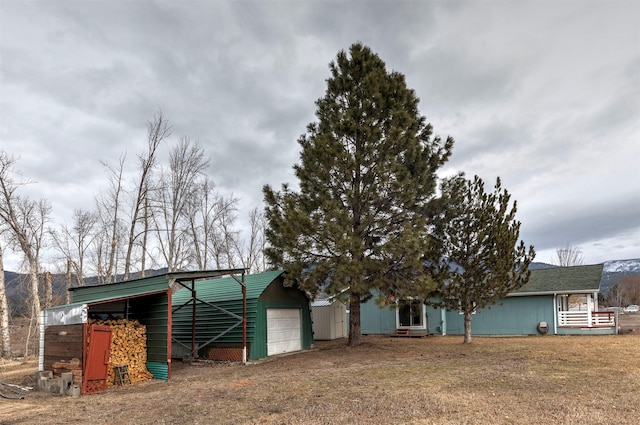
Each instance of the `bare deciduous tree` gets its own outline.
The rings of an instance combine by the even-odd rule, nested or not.
[[[140,222],[148,222],[147,209],[150,184],[151,174],[156,162],[156,153],[160,143],[171,135],[171,128],[160,111],[152,120],[147,123],[148,146],[146,152],[138,157],[140,169],[140,175],[137,187],[135,199],[133,201],[133,209],[131,217],[124,268],[124,280],[128,280],[131,267],[132,255],[134,247],[139,236],[143,236],[143,243],[141,244],[142,256],[145,256],[147,236],[146,233],[147,229],[137,233],[137,228]],[[142,269],[144,272],[144,264]]]
[[[11,157],[3,151],[0,151],[0,221],[4,222],[9,230],[10,243],[14,243],[19,247],[27,262],[30,285],[31,317],[31,324],[38,325],[41,311],[38,274],[39,270],[39,256],[45,240],[45,226],[50,213],[50,206],[46,200],[36,202],[26,198],[22,198],[17,192],[17,188],[27,183],[23,181],[16,181],[13,176],[15,172],[13,168],[16,162],[15,158]],[[28,353],[29,336],[25,353]]]
[[[197,267],[202,270],[208,269],[214,263],[216,268],[220,268],[222,263],[222,257],[227,258],[220,249],[222,245],[219,241],[225,239],[224,233],[219,224],[226,217],[235,214],[238,199],[233,196],[225,197],[216,191],[213,183],[206,177],[198,186],[198,192],[191,199],[186,214],[189,225],[189,235],[192,240],[194,261]]]
[[[619,307],[624,307],[630,304],[640,304],[640,276],[634,275],[629,275],[621,278],[609,291],[608,296],[610,304]]]
[[[243,267],[251,273],[259,272],[264,270],[264,258],[263,254],[265,242],[264,233],[264,216],[259,211],[257,207],[249,212],[249,237],[247,241],[239,237],[235,237],[235,247]]]
[[[564,246],[556,248],[556,257],[554,257],[553,262],[555,264],[562,267],[582,265],[583,263],[583,256],[582,252],[579,248],[574,246],[570,244],[565,244]]]
[[[65,266],[69,273],[69,277],[75,276],[75,286],[84,286],[85,264],[87,253],[94,239],[94,228],[98,219],[94,212],[79,209],[75,209],[73,215],[73,224],[70,229],[66,224],[61,225],[60,230],[52,229],[51,231],[52,239],[56,247],[64,257]],[[73,279],[68,279],[68,287],[73,286]]]
[[[120,157],[118,168],[113,168],[108,164],[103,162],[109,173],[110,189],[106,195],[98,196],[96,200],[98,215],[98,221],[101,226],[101,230],[96,237],[96,266],[99,278],[102,283],[111,283],[115,281],[118,273],[118,257],[123,240],[123,225],[120,216],[120,209],[123,193],[123,174],[124,170],[125,156]]]
[[[4,267],[2,246],[0,246],[0,338],[2,342],[1,345],[2,349],[0,353],[2,358],[11,358],[11,345],[9,325],[9,311],[7,297],[4,274]]]
[[[160,253],[169,271],[179,270],[187,267],[193,259],[193,250],[188,239],[189,225],[186,215],[190,204],[193,204],[194,196],[198,196],[198,181],[204,176],[204,172],[208,164],[208,160],[205,156],[204,151],[197,143],[192,142],[187,138],[182,138],[171,152],[169,169],[162,172],[160,186],[156,193],[154,205],[154,221]]]

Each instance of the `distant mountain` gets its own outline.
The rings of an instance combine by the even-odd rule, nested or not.
[[[600,285],[600,293],[606,295],[611,288],[623,278],[626,276],[640,276],[640,259],[631,259],[629,260],[620,260],[608,261],[604,263],[603,273]]]
[[[10,271],[4,271],[5,281],[5,287],[10,311],[14,314],[25,314],[28,308],[26,302],[29,296],[29,276],[26,274],[17,273]],[[66,297],[66,274],[52,274],[52,287],[54,302],[63,302]],[[168,268],[152,269],[146,271],[145,276],[148,277],[166,273]],[[98,280],[97,276],[85,278],[85,284],[88,286],[98,285]],[[131,280],[140,278],[142,273],[138,272],[130,275]],[[123,275],[121,274],[116,277],[117,281],[123,281]],[[41,282],[40,290],[40,294],[43,295],[44,289]]]
[[[558,266],[550,264],[539,262],[532,262],[529,266],[529,270],[535,270],[553,268]]]

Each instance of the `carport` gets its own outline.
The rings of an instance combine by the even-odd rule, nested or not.
[[[172,293],[180,287],[194,286],[196,281],[231,275],[239,282],[243,281],[244,269],[217,270],[167,273],[145,278],[103,285],[71,288],[72,303],[43,310],[41,321],[41,346],[39,364],[39,371],[53,370],[53,364],[68,363],[75,366],[74,382],[83,387],[83,393],[94,393],[104,391],[107,378],[96,371],[95,365],[100,364],[108,357],[109,344],[107,340],[97,348],[89,346],[92,331],[96,339],[102,330],[91,323],[92,319],[119,319],[136,320],[146,327],[146,366],[155,379],[169,380],[171,375]],[[243,292],[238,287],[238,293]]]

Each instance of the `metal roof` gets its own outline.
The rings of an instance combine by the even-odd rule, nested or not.
[[[219,302],[242,299],[242,294],[241,287],[238,281],[232,277],[226,277],[196,281],[195,288],[198,298]],[[259,298],[268,285],[284,272],[283,270],[277,270],[244,276],[244,283],[247,289],[247,299],[254,299]],[[186,288],[182,288],[173,293],[172,302],[174,306],[182,304],[191,299],[192,295],[190,290]]]
[[[147,295],[167,291],[170,286],[175,282],[180,282],[217,277],[221,275],[238,274],[244,273],[244,269],[225,269],[221,270],[192,271],[188,272],[174,272],[143,278],[107,284],[78,287],[70,288],[72,295],[73,303],[81,302],[94,303],[113,301],[120,299]]]
[[[588,293],[599,292],[600,283],[602,276],[603,264],[589,265],[565,267],[556,267],[544,269],[531,270],[530,278],[527,284],[515,291],[509,293],[509,296],[540,295],[544,294],[567,293]]]

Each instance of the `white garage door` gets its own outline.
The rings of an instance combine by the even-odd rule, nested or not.
[[[294,351],[298,351],[302,349],[301,324],[301,318],[300,309],[267,309],[267,355],[272,355]]]

